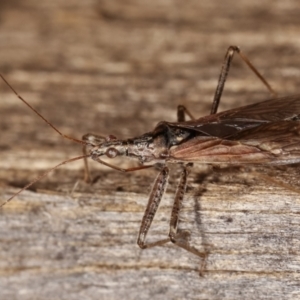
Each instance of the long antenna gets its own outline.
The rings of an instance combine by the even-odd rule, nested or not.
[[[9,202],[16,196],[29,187],[33,185],[33,184],[47,176],[50,172],[65,164],[67,164],[74,161],[90,157],[90,155],[84,155],[76,157],[64,161],[55,166],[43,173],[25,186],[17,192],[13,194],[10,198],[5,201],[4,203],[0,204],[0,208],[1,208]]]
[[[39,116],[45,122],[51,127],[60,135],[64,138],[68,139],[73,141],[84,145],[88,145],[89,144],[83,141],[69,136],[64,134],[59,130],[52,124],[43,116],[35,109],[21,96],[17,93],[17,92],[8,82],[3,76],[1,73],[0,76],[2,79],[6,84],[20,100]]]

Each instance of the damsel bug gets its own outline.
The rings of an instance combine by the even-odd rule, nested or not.
[[[51,171],[64,164],[84,158],[85,168],[85,181],[91,180],[87,162],[88,157],[100,163],[119,171],[128,172],[151,167],[158,164],[162,166],[160,171],[153,185],[139,231],[137,242],[142,249],[164,244],[170,241],[183,248],[203,258],[207,257],[205,253],[200,252],[183,239],[178,229],[180,211],[186,188],[188,173],[193,163],[218,164],[290,164],[300,162],[299,148],[300,142],[299,134],[300,130],[300,96],[292,96],[279,99],[275,98],[258,103],[218,113],[217,110],[234,53],[238,53],[242,59],[267,87],[271,93],[275,94],[269,84],[250,62],[237,46],[231,46],[226,53],[215,94],[210,115],[197,119],[183,106],[179,106],[177,112],[178,122],[160,122],[153,130],[138,137],[124,140],[111,136],[106,137],[97,135],[85,134],[81,140],[65,135],[49,122],[15,91],[11,85],[0,75],[13,92],[32,110],[58,133],[65,138],[83,145],[83,155],[64,161],[46,172],[30,183],[0,205],[3,206],[22,191],[45,176]],[[146,243],[146,237],[167,185],[169,171],[167,163],[183,163],[183,169],[175,195],[171,216],[169,234],[167,238],[151,243]],[[101,155],[112,159],[118,156],[127,156],[135,159],[140,163],[139,167],[123,169],[101,160]],[[191,117],[190,121],[185,121],[185,115]]]

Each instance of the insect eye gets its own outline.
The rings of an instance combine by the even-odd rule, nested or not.
[[[118,154],[119,156],[119,151],[117,149],[113,148],[108,148],[105,153],[108,158],[115,158]]]

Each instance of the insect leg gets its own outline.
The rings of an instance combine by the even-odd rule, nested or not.
[[[92,181],[92,179],[88,163],[87,158],[84,158],[84,181],[87,183],[91,183]],[[85,145],[83,145],[82,152],[83,150],[83,155],[87,155],[87,146]]]
[[[214,98],[211,109],[211,114],[215,114],[217,111],[219,105],[220,99],[222,95],[224,87],[228,74],[233,57],[235,52],[237,52],[241,58],[263,83],[274,96],[276,96],[276,92],[274,91],[270,85],[266,80],[258,71],[249,60],[246,55],[243,54],[239,48],[240,47],[234,46],[230,46],[228,49],[226,54],[224,60],[221,70],[220,75],[218,80],[218,84],[215,93]]]
[[[177,110],[177,118],[178,122],[184,122],[186,120],[185,115],[187,115],[192,119],[190,120],[195,120],[194,116],[191,113],[186,107],[182,105],[178,105]]]
[[[168,238],[151,243],[146,244],[145,240],[150,227],[161,200],[165,191],[167,185],[169,172],[168,168],[165,166],[160,172],[157,177],[152,188],[146,209],[143,217],[138,236],[137,243],[139,247],[143,249],[148,248],[154,247],[160,245],[162,245],[170,241],[170,238]]]
[[[82,140],[88,143],[99,144],[105,140],[105,137],[99,135],[85,134],[84,136],[83,134]],[[92,179],[88,164],[87,158],[84,158],[84,181],[88,183],[92,183]],[[87,150],[88,144],[84,144],[83,147],[83,154],[86,155],[88,151]]]
[[[147,234],[151,226],[154,217],[161,200],[165,191],[168,179],[168,175],[169,171],[167,167],[164,167],[155,180],[143,218],[138,237],[137,243],[140,248],[144,249],[162,245],[170,241],[182,248],[204,259],[200,269],[200,275],[204,268],[204,264],[208,253],[204,253],[199,251],[188,243],[187,238],[186,232],[178,232],[179,215],[181,208],[186,186],[188,173],[190,168],[193,164],[188,164],[184,169],[181,175],[180,181],[178,185],[172,210],[170,224],[169,236],[168,238],[149,243],[145,242]]]
[[[179,218],[179,214],[182,207],[182,204],[186,188],[189,169],[191,168],[192,164],[187,164],[184,168],[182,173],[181,174],[180,180],[175,194],[175,199],[173,205],[170,222],[169,236],[171,241],[175,243],[176,243],[176,239],[178,228]]]
[[[187,183],[187,179],[189,171],[193,164],[189,163],[184,168],[176,191],[175,198],[173,206],[171,215],[170,224],[169,237],[172,242],[178,246],[202,258],[203,258],[203,262],[200,268],[200,276],[205,267],[205,264],[208,253],[201,252],[195,248],[190,245],[188,241],[189,233],[187,236],[186,232],[178,232],[178,227],[180,211],[181,210]]]

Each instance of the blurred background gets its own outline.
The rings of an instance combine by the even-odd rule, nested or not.
[[[299,40],[299,6],[296,1],[221,1],[126,1],[33,1],[3,0],[0,5],[0,69],[14,87],[43,113],[56,125],[74,135],[90,132],[128,136],[139,134],[149,130],[160,120],[174,120],[176,107],[180,102],[190,106],[197,117],[208,113],[224,55],[229,45],[239,45],[279,93],[283,95],[294,93],[297,85],[293,79],[299,75],[298,67],[300,58],[298,54]],[[49,137],[37,132],[36,128],[42,127],[41,121],[30,113],[12,94],[1,85],[2,97],[1,106],[2,120],[1,125],[10,129],[1,141],[1,145],[9,147],[27,136],[27,142],[32,138],[49,142]],[[268,94],[264,87],[237,57],[234,61],[220,110],[267,98]],[[28,115],[26,123],[19,115],[23,111]],[[51,141],[57,134],[47,131]]]
[[[66,0],[39,1],[35,0],[0,0],[0,71],[14,88],[51,122],[66,134],[79,138],[85,133],[112,134],[118,137],[132,137],[151,130],[160,120],[175,121],[177,104],[183,104],[190,108],[195,116],[203,116],[209,113],[221,66],[228,46],[238,45],[281,96],[298,93],[300,69],[300,5],[298,0],[280,1],[243,0],[239,1],[119,0]],[[62,139],[36,116],[0,81],[0,156],[0,186],[4,200],[14,191],[36,177],[37,171],[44,170],[69,157],[80,155],[80,147]],[[152,286],[161,285],[160,275],[144,273],[145,281],[139,288],[124,286],[119,290],[108,283],[119,282],[118,268],[108,271],[111,281],[102,281],[104,288],[99,288],[87,279],[85,283],[94,287],[85,295],[79,283],[77,287],[82,299],[111,299],[119,297],[128,287],[134,299],[146,299],[151,293],[143,297],[141,293],[153,287],[153,299],[162,297],[200,299],[214,299],[239,299],[238,292],[246,289],[241,280],[238,287],[227,282],[213,286],[217,279],[200,281],[196,271],[192,274],[166,268],[172,275],[164,273],[167,279],[163,291]],[[61,280],[55,287],[58,297],[41,274],[41,287],[35,285],[22,260],[16,266],[3,261],[13,261],[19,244],[14,239],[2,253],[2,299],[33,299],[36,291],[36,299],[75,299],[79,294],[69,294],[68,280]],[[263,100],[270,96],[263,85],[236,56],[231,69],[220,108],[224,110]],[[132,184],[136,175],[130,175],[128,181],[114,171],[105,169],[100,190],[104,195],[115,189],[114,182],[121,182],[121,190],[138,193],[149,186],[155,172],[140,176],[147,178],[139,185]],[[67,182],[69,188],[82,174],[82,162],[66,166],[67,173],[58,173],[36,186],[49,190],[59,190],[60,185]],[[261,280],[257,293],[242,299],[253,299],[268,294]],[[3,214],[1,237],[5,236],[11,216]],[[134,269],[137,262],[132,258],[132,270],[139,279],[140,273]],[[189,283],[194,286],[189,298]],[[272,292],[284,291],[280,286]],[[175,288],[182,284],[180,292]],[[228,286],[228,294],[222,289]]]

